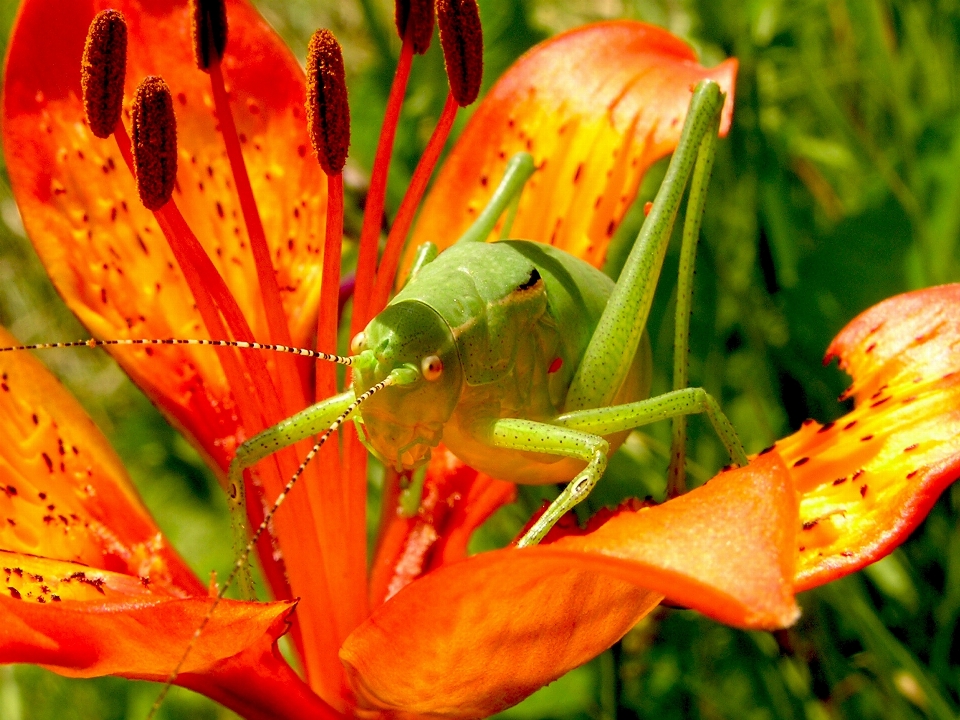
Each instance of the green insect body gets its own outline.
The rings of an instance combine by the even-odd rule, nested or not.
[[[422,467],[441,440],[464,462],[495,477],[521,484],[567,483],[563,491],[518,541],[519,548],[540,542],[559,518],[587,496],[604,472],[608,458],[630,430],[665,418],[675,419],[670,478],[683,477],[684,416],[704,412],[735,463],[747,462],[741,443],[715,400],[702,389],[686,387],[686,349],[694,252],[723,99],[717,84],[705,81],[695,89],[681,137],[656,199],[616,284],[584,261],[548,245],[520,240],[483,243],[506,210],[509,215],[534,167],[530,155],[515,156],[487,207],[458,243],[439,255],[430,243],[417,250],[408,283],[353,341],[350,357],[252,342],[215,340],[96,340],[5,348],[1,351],[91,345],[194,344],[286,352],[352,366],[352,387],[262,431],[239,447],[228,471],[237,555],[233,569],[167,682],[168,688],[227,589],[238,577],[244,597],[254,598],[247,565],[254,546],[320,446],[351,416],[366,447],[386,464],[406,471]],[[676,323],[674,391],[650,399],[651,356],[645,328],[666,248],[689,177],[693,177],[684,229]],[[268,456],[309,436],[318,439],[252,534],[247,532],[243,473]]]
[[[421,371],[415,383],[386,388],[364,404],[354,418],[370,450],[385,463],[407,471],[424,463],[440,440],[468,465],[499,478],[521,484],[565,483],[584,469],[585,461],[531,450],[502,449],[491,452],[488,436],[492,420],[515,417],[549,424],[567,410],[567,392],[615,284],[607,276],[576,257],[541,243],[514,240],[491,243],[463,243],[453,246],[423,268],[354,343],[361,354],[354,371],[354,391],[358,396],[402,366]],[[644,339],[614,402],[620,404],[643,399],[650,390],[650,345]],[[433,356],[441,361],[429,380],[421,368]],[[621,432],[607,438],[613,452],[627,433]]]
[[[701,388],[687,388],[686,361],[693,262],[706,185],[709,178],[723,97],[716,83],[705,81],[696,88],[679,142],[656,199],[616,284],[584,261],[548,245],[520,240],[483,243],[505,211],[510,215],[534,166],[530,155],[515,156],[487,207],[457,244],[440,254],[428,243],[416,251],[409,282],[352,342],[351,357],[252,342],[213,340],[97,340],[1,348],[5,351],[89,345],[198,344],[284,352],[352,366],[352,387],[268,428],[239,446],[228,472],[238,559],[155,704],[155,711],[228,588],[238,577],[244,597],[254,598],[247,564],[255,544],[321,445],[351,416],[366,447],[387,465],[408,471],[423,466],[441,440],[464,462],[497,478],[521,484],[565,483],[566,487],[517,543],[520,548],[540,542],[560,517],[585,498],[603,474],[609,457],[631,429],[667,418],[675,420],[669,478],[683,478],[685,415],[704,412],[735,463],[745,465],[746,457],[738,437],[716,401]],[[666,249],[687,181],[693,175],[684,230],[676,322],[674,391],[650,399],[651,355],[645,328]],[[252,534],[247,532],[243,472],[277,451],[310,436],[318,439]]]
[[[437,257],[428,246],[418,251],[412,279],[352,343],[353,356],[341,360],[354,367],[352,388],[260,433],[239,448],[228,475],[238,497],[237,517],[244,517],[241,472],[285,445],[322,433],[318,447],[351,413],[366,447],[388,465],[407,470],[422,466],[441,439],[464,462],[496,477],[523,484],[567,483],[567,487],[519,541],[521,547],[539,542],[561,515],[583,500],[601,477],[609,455],[631,429],[669,417],[681,424],[686,413],[705,413],[736,464],[747,461],[740,442],[716,401],[700,388],[686,388],[685,349],[679,352],[674,391],[648,400],[651,355],[644,331],[664,254],[688,179],[693,176],[686,225],[678,312],[676,348],[686,348],[692,259],[706,184],[709,177],[723,97],[715,83],[704,82],[695,91],[678,147],[646,222],[616,284],[585,262],[547,245],[519,240],[483,243],[505,209],[514,204],[534,165],[530,156],[515,157],[488,206],[458,243]],[[672,455],[671,476],[683,475],[683,433],[676,431]],[[296,480],[294,476],[269,513],[269,517]]]

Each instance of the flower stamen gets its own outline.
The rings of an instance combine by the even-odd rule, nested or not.
[[[170,91],[163,79],[157,76],[148,76],[138,85],[132,111],[132,147],[135,173],[139,195],[144,206],[153,211],[160,210],[171,198],[176,181],[177,165],[177,148],[176,123]]]
[[[280,290],[262,222],[253,193],[222,72],[221,61],[227,42],[227,16],[223,0],[190,0],[195,59],[199,68],[209,74],[216,115],[218,120],[252,252],[271,342],[286,345],[292,344],[292,340],[281,299]],[[282,358],[278,360],[280,382],[285,404],[288,408],[299,408],[306,404],[293,358]]]
[[[395,280],[402,249],[417,209],[451,130],[458,108],[471,104],[478,95],[482,79],[483,41],[478,9],[475,0],[441,0],[437,4],[437,16],[440,27],[440,35],[450,87],[450,91],[441,115],[414,173],[390,231],[379,267],[367,314],[371,317],[384,307]],[[398,29],[400,16],[398,8]]]
[[[89,126],[95,136],[104,139],[112,134],[121,117],[127,48],[127,29],[125,19],[120,12],[109,9],[97,14],[91,23],[84,48],[81,70],[81,82],[84,107]]]
[[[437,15],[440,32],[440,40],[443,51],[450,89],[460,107],[468,106],[476,100],[481,86],[483,67],[483,40],[478,8],[475,0],[437,0]]]
[[[350,118],[342,52],[340,45],[329,30],[322,29],[315,32],[309,44],[307,63],[307,90],[306,109],[309,135],[318,160],[328,179],[328,210],[326,220],[324,254],[317,339],[317,348],[335,348],[337,335],[340,266],[343,223],[343,189],[342,170],[345,164],[350,141]],[[318,368],[316,376],[316,396],[318,400],[334,395],[336,388],[336,377],[332,366]]]
[[[399,36],[403,39],[405,44],[408,42],[412,44],[413,53],[423,55],[430,46],[432,37],[435,17],[433,1],[429,0],[398,0],[395,4],[395,21]]]
[[[223,0],[190,0],[194,49],[194,54],[198,67],[202,70],[207,70],[222,59],[226,46],[228,34],[228,28],[226,10]]]

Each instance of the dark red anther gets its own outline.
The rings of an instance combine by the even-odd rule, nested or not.
[[[90,24],[83,53],[81,69],[81,83],[84,107],[88,123],[94,135],[100,138],[107,138],[112,134],[121,116],[126,63],[127,41],[127,27],[123,15],[116,10],[108,9],[98,13]]]
[[[561,368],[562,364],[562,358],[557,356],[551,363],[548,369],[548,374],[552,374],[556,372]]]
[[[175,184],[177,169],[177,150],[176,121],[170,91],[163,79],[157,76],[148,76],[138,85],[132,112],[132,150],[138,191],[144,206],[151,210],[158,210],[170,200]]]
[[[422,55],[426,52],[430,45],[432,37],[435,18],[433,0],[395,0],[395,20],[399,36],[403,40],[409,32],[414,53]]]
[[[350,119],[342,53],[339,43],[329,30],[321,29],[314,33],[309,43],[307,62],[307,92],[306,109],[310,139],[323,170],[330,176],[341,172],[345,163],[350,143]]]
[[[223,0],[190,0],[190,5],[194,54],[197,65],[202,70],[207,70],[213,61],[222,59],[226,47],[228,32],[226,9]]]
[[[483,64],[483,40],[478,8],[475,0],[437,0],[437,15],[441,41],[451,93],[459,106],[464,107],[472,103],[478,96],[482,80]]]

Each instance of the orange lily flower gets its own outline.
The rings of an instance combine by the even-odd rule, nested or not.
[[[736,626],[766,628],[787,626],[798,617],[793,594],[857,569],[887,553],[917,524],[941,489],[956,476],[957,432],[951,432],[952,344],[957,341],[956,287],[893,299],[862,315],[830,347],[855,378],[852,416],[829,426],[809,425],[751,462],[659,507],[630,505],[596,518],[584,529],[559,527],[540,547],[465,556],[468,537],[493,511],[513,498],[513,486],[475,473],[441,450],[431,462],[419,511],[412,518],[386,514],[371,574],[366,571],[365,461],[347,432],[343,455],[328,450],[307,471],[256,550],[277,603],[221,602],[175,680],[252,717],[353,716],[375,712],[481,717],[505,708],[610,646],[665,597]],[[168,208],[153,214],[141,205],[118,141],[92,136],[80,100],[80,64],[88,24],[106,2],[25,1],[7,58],[3,145],[26,228],[62,296],[97,338],[194,337],[205,333],[202,293],[186,276],[195,271],[213,294],[218,280],[208,268],[184,269],[163,235],[199,237],[254,338],[308,347],[315,333],[321,277],[327,219],[339,211],[307,146],[303,72],[281,42],[244,0],[226,2],[230,38],[221,62],[199,71],[191,42],[191,12],[185,0],[126,0],[109,4],[123,12],[129,29],[126,98],[145,75],[161,75],[172,90],[179,131],[175,202],[185,224]],[[2,537],[7,594],[0,593],[0,662],[36,662],[73,677],[109,674],[164,680],[210,607],[207,591],[169,547],[138,502],[118,464],[88,420],[30,358],[10,353],[3,358],[3,448]],[[704,70],[688,47],[662,30],[622,21],[584,28],[547,41],[519,61],[490,91],[440,173],[412,238],[454,239],[484,204],[511,153],[526,148],[541,168],[524,193],[514,226],[515,234],[559,245],[598,264],[647,167],[675,145],[694,82],[709,76],[729,92],[722,127],[730,126],[735,61]],[[305,406],[313,398],[313,366],[249,353],[233,371],[229,354],[179,346],[117,350],[116,359],[222,475],[239,441]],[[247,494],[270,504],[308,449],[300,444],[260,464]],[[274,648],[287,623],[305,675],[300,680]],[[263,234],[274,272],[261,281],[251,248]],[[368,315],[377,308],[377,281],[396,268],[357,278],[373,287]],[[243,174],[229,157],[239,147],[255,206],[245,199]],[[407,31],[401,65],[422,39]],[[397,486],[390,484],[382,502],[395,508]],[[251,523],[258,524],[264,508],[251,501]],[[336,308],[321,301],[320,314],[328,319]]]

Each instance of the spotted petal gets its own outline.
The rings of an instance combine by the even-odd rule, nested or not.
[[[949,285],[901,295],[885,301],[861,314],[842,331],[828,349],[827,359],[838,357],[841,365],[854,379],[847,395],[854,400],[855,410],[827,426],[812,422],[776,445],[791,470],[791,475],[801,495],[797,577],[798,590],[813,587],[855,571],[891,552],[919,524],[944,488],[960,474],[960,285]]]
[[[212,103],[209,77],[194,66],[187,0],[28,0],[23,2],[8,56],[3,111],[3,138],[13,189],[28,232],[58,290],[81,320],[99,337],[191,337],[205,334],[189,291],[152,214],[143,208],[114,140],[94,137],[85,123],[80,98],[80,62],[87,27],[96,12],[108,6],[124,12],[130,32],[125,94],[128,100],[144,75],[162,75],[173,92],[178,125],[179,169],[174,200],[224,276],[259,339],[268,336],[254,265]],[[322,228],[326,199],[319,168],[306,149],[303,72],[288,50],[246,1],[227,2],[230,21],[229,49],[223,67],[253,189],[271,246],[294,342],[306,343],[315,324]],[[238,428],[237,413],[215,355],[206,349],[163,348],[153,352],[125,349],[117,353],[120,362],[152,399],[195,439],[200,449],[222,466],[232,455]]]
[[[728,95],[723,111],[721,131],[725,133],[731,121],[737,60],[728,60],[711,70],[701,67],[692,48],[660,28],[633,21],[612,21],[579,28],[541,43],[511,67],[483,99],[446,163],[425,203],[410,246],[431,240],[442,249],[455,241],[482,210],[502,176],[507,160],[518,151],[531,152],[539,169],[524,191],[510,236],[550,243],[599,265],[603,263],[610,238],[635,197],[643,174],[653,162],[671,152],[677,143],[694,85],[703,78],[715,79]]]
[[[120,463],[101,434],[67,391],[28,353],[2,353],[0,363],[0,513],[0,662],[36,662],[68,676],[87,677],[109,674],[161,680],[171,672],[211,605],[205,588],[166,541],[138,499]],[[178,683],[198,689],[255,718],[256,698],[282,691],[292,707],[315,710],[320,704],[286,664],[274,657],[273,644],[286,630],[291,603],[254,604],[225,601],[217,610],[186,663]],[[0,329],[0,345],[15,345],[15,339]]]
[[[591,532],[525,550],[508,549],[480,555],[438,569],[400,591],[349,637],[340,652],[359,698],[373,707],[456,717],[484,717],[512,704],[612,645],[665,596],[723,621],[747,627],[781,627],[792,623],[798,615],[792,592],[797,507],[794,489],[779,457],[773,453],[746,468],[724,473],[697,490],[657,507],[622,511]]]
[[[433,453],[427,469],[419,505],[415,515],[409,517],[400,512],[392,513],[381,532],[370,581],[372,605],[377,606],[422,575],[445,564],[464,559],[467,555],[467,545],[474,531],[496,510],[516,498],[516,486],[484,475],[466,465],[441,444]],[[388,497],[385,502],[390,503],[393,499]]]

